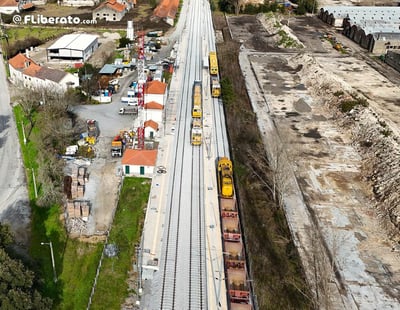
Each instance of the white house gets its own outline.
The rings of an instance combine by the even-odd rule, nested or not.
[[[158,123],[150,119],[144,122],[145,134],[145,138],[147,138],[154,139],[157,135],[159,128],[159,127]]]
[[[158,123],[162,123],[163,119],[163,110],[164,106],[154,101],[153,101],[146,103],[144,106],[145,114],[145,118],[153,120]]]
[[[54,43],[46,49],[47,56],[47,60],[56,59],[67,60],[71,60],[85,62],[99,46],[98,37],[94,35],[83,33],[77,33],[73,34],[69,34],[65,35],[60,38]]]
[[[154,80],[149,82],[145,83],[144,92],[145,96],[144,97],[145,104],[149,102],[154,101],[164,106],[166,102],[168,93],[167,84],[159,81]]]
[[[58,0],[58,3],[61,3],[62,6],[72,6],[77,7],[90,6],[94,6],[98,4],[99,2],[99,0]]]
[[[92,15],[92,19],[95,20],[97,19],[109,21],[120,21],[125,15],[128,10],[128,7],[124,4],[120,3],[115,0],[107,0],[99,5],[98,7],[93,10]]]
[[[14,84],[33,89],[50,89],[57,92],[65,92],[68,88],[79,86],[79,76],[60,70],[50,68],[38,65],[31,59],[20,53],[9,60],[10,81]]]
[[[34,5],[31,0],[23,0],[19,1],[13,0],[0,0],[0,13],[6,14],[11,15],[9,14],[19,13],[22,11],[30,9],[34,7]]]
[[[124,175],[129,176],[146,176],[150,177],[153,175],[156,164],[158,150],[147,150],[127,149],[124,153],[121,161]]]

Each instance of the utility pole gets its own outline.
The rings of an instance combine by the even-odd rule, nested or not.
[[[34,170],[34,168],[31,168],[32,170],[33,185],[34,185],[35,198],[39,197],[38,196],[36,182]]]
[[[25,133],[24,125],[22,121],[21,124],[23,137],[24,145],[26,145],[27,141]]]
[[[52,242],[50,241],[49,243],[41,242],[41,245],[49,245],[50,247],[51,256],[53,272],[54,276],[53,281],[54,279],[54,283],[56,283],[58,279],[57,278],[55,264],[54,255],[53,251]]]

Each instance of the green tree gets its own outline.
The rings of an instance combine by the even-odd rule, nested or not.
[[[11,231],[8,225],[4,225],[0,223],[0,309],[4,310],[47,309],[51,309],[52,305],[51,299],[42,297],[40,293],[36,289],[35,276],[33,272],[27,269],[20,260],[12,259],[7,252],[6,248],[13,243],[13,237]]]
[[[132,42],[129,38],[125,37],[121,37],[119,40],[119,48],[123,48],[127,46],[127,45],[132,43]]]

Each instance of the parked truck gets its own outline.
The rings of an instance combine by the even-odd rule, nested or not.
[[[136,105],[137,106],[132,106],[124,107],[120,108],[119,113],[121,115],[137,115],[138,113],[138,106]]]
[[[120,138],[120,136],[116,136],[112,142],[111,143],[111,156],[114,157],[116,156],[121,157],[122,155],[123,150],[123,146],[122,142]]]

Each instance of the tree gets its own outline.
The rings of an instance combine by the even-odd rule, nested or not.
[[[10,225],[4,225],[0,223],[0,247],[6,248],[7,247],[13,242],[13,235],[9,226]]]
[[[34,273],[26,268],[20,260],[12,259],[7,252],[6,248],[13,243],[13,237],[10,229],[8,225],[4,225],[0,223],[0,309],[12,310],[17,309],[51,309],[52,305],[52,301],[48,298],[43,298],[39,292],[35,288],[36,285]]]
[[[127,45],[132,43],[132,42],[129,38],[125,37],[121,37],[119,40],[119,48],[123,48],[128,46]]]

